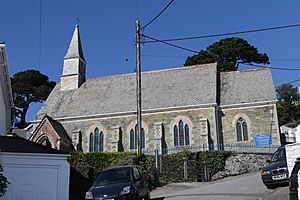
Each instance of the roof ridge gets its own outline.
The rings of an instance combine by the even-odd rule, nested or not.
[[[144,74],[157,73],[169,71],[190,70],[188,69],[195,68],[206,67],[210,67],[215,66],[216,68],[217,63],[209,63],[205,64],[196,65],[188,66],[184,66],[169,68],[158,69],[146,71],[143,71],[140,73]],[[89,80],[101,78],[107,78],[116,77],[129,76],[137,74],[134,72],[131,73],[120,74],[116,74],[105,76],[98,76],[86,78],[86,80]]]
[[[269,70],[272,68],[270,67],[258,67],[260,68],[256,68],[246,69],[241,70],[229,71],[221,72],[219,73],[224,74],[239,73],[243,73],[256,71],[265,70]]]

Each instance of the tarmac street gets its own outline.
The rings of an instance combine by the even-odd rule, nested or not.
[[[151,192],[151,199],[156,200],[180,200],[185,199],[194,200],[198,199],[209,200],[288,200],[288,187],[280,187],[273,190],[266,188],[262,182],[260,177],[260,173],[258,172],[232,177],[226,178],[221,180],[207,183],[184,183],[170,184],[163,187],[155,190]]]

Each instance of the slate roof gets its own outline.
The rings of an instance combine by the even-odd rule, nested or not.
[[[40,110],[37,115],[37,119],[41,119],[46,114],[54,118],[86,116],[86,115],[109,114],[123,112],[132,112],[136,111],[136,76],[134,72],[130,74],[118,75],[88,79],[77,90],[60,90],[60,83],[57,84]],[[193,106],[216,103],[216,63],[186,67],[142,72],[142,110],[189,106]]]
[[[17,136],[1,136],[0,139],[0,148],[1,152],[20,153],[38,153],[57,154],[68,154],[65,152],[50,148],[25,139]]]
[[[39,120],[46,114],[54,118],[89,116],[104,114],[110,114],[132,112],[136,112],[136,76],[134,72],[133,74],[116,75],[89,79],[76,90],[60,90],[60,83],[58,83],[38,113],[36,119]],[[216,96],[217,81],[216,72],[216,63],[185,67],[144,72],[142,74],[142,110],[155,110],[169,108],[208,105],[216,104],[217,101]],[[228,105],[269,101],[276,101],[276,94],[270,68],[262,68],[260,69],[255,69],[227,72],[220,73],[221,87],[221,93],[220,102],[221,106]]]
[[[250,103],[276,100],[276,95],[273,81],[270,68],[258,68],[256,69],[251,69],[238,71],[226,72],[221,72],[221,100],[220,105],[230,105],[235,104]]]

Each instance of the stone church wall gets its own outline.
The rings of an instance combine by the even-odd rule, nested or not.
[[[215,145],[217,141],[216,139],[215,114],[214,107],[209,108],[202,108],[177,111],[171,111],[151,113],[144,113],[142,116],[142,126],[145,131],[145,148],[148,149],[162,148],[160,140],[163,136],[164,147],[170,148],[174,148],[173,133],[173,128],[175,124],[178,124],[179,120],[183,120],[184,123],[189,125],[190,135],[190,145],[204,144],[208,144],[208,138],[209,136]],[[136,122],[136,115],[129,115],[123,116],[114,117],[76,120],[72,121],[60,121],[71,138],[77,138],[71,135],[76,134],[80,132],[82,136],[81,142],[83,151],[86,152],[89,150],[89,134],[94,131],[96,127],[104,133],[104,151],[117,151],[120,130],[121,130],[122,140],[122,145],[125,151],[129,151],[129,140],[130,130],[135,128]]]
[[[247,122],[249,137],[249,141],[244,141],[240,143],[255,144],[255,134],[272,134],[272,144],[280,144],[280,139],[278,129],[277,119],[276,104],[267,104],[269,105],[264,105],[244,107],[227,108],[223,108],[221,113],[222,119],[222,131],[224,144],[232,144],[237,143],[236,127],[236,123],[239,117],[243,117]]]

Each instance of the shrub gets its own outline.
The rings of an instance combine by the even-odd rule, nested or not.
[[[203,171],[204,167],[203,163],[207,164],[210,176],[212,176],[216,173],[224,169],[226,159],[233,153],[226,151],[210,151],[192,152],[185,150],[178,153],[162,155],[162,174],[159,174],[159,170],[155,167],[155,156],[151,155],[146,155],[142,154],[139,158],[134,153],[114,152],[99,152],[91,153],[75,152],[71,153],[71,157],[69,160],[71,166],[70,189],[70,196],[82,199],[86,190],[89,188],[97,173],[106,168],[117,165],[124,165],[128,164],[141,165],[145,169],[145,173],[150,189],[158,186],[162,183],[164,183],[194,181],[204,181]],[[183,156],[188,160],[188,180],[184,179],[183,170]]]

